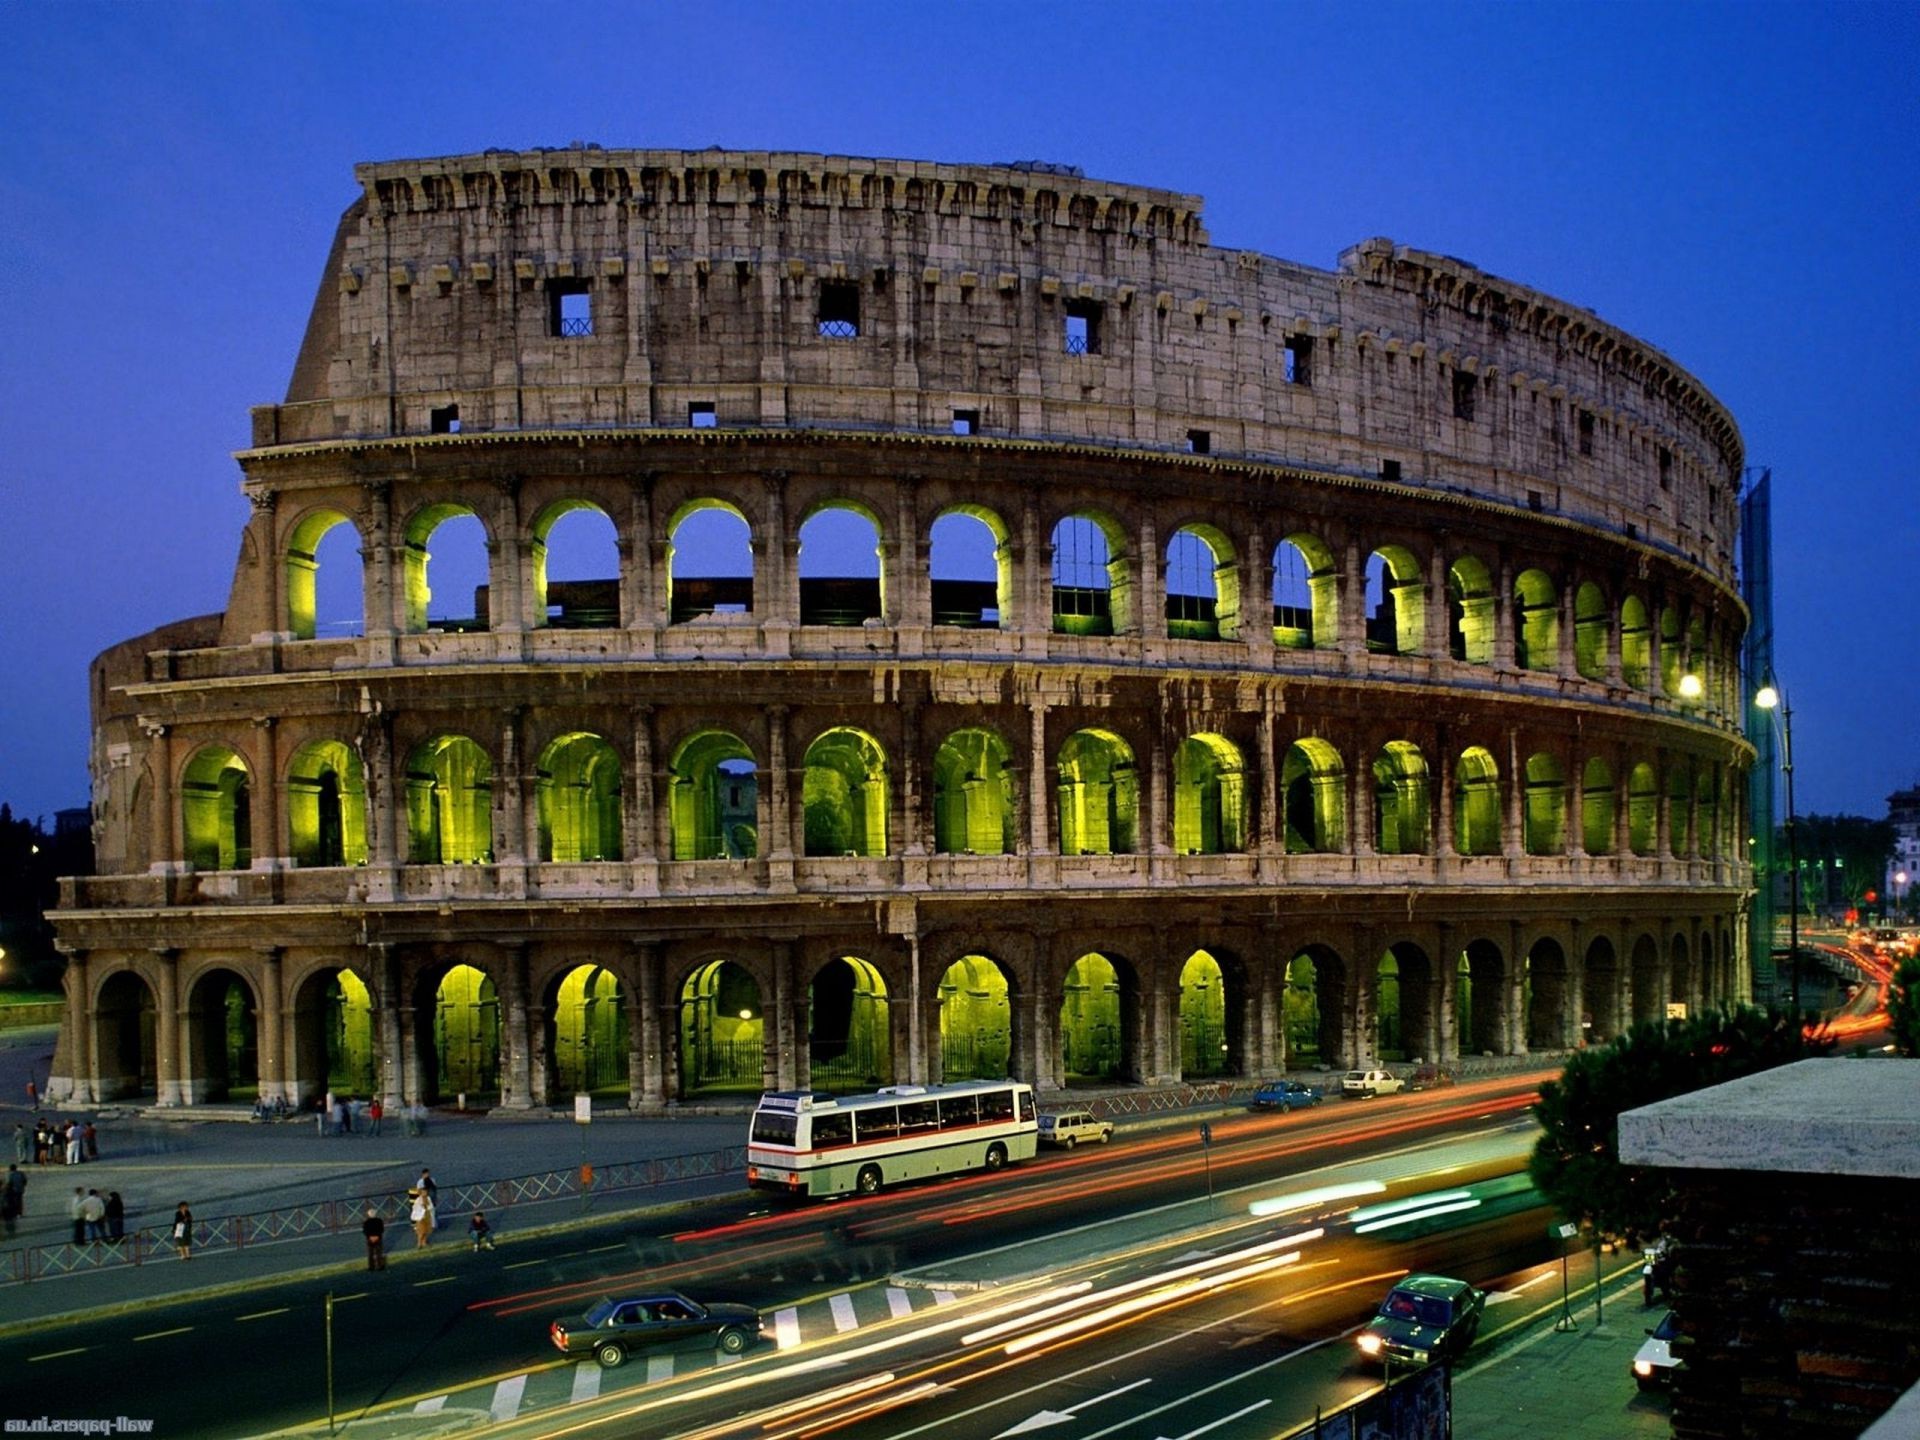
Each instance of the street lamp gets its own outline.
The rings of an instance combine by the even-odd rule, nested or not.
[[[1800,903],[1793,791],[1793,769],[1791,739],[1791,706],[1783,688],[1770,680],[1754,694],[1753,703],[1759,708],[1770,713],[1778,708],[1782,750],[1781,770],[1785,781],[1786,816],[1785,826],[1789,853],[1790,895],[1790,927],[1789,946],[1790,1000],[1793,1016],[1798,1017],[1800,1010],[1800,1000],[1797,956],[1798,912]]]

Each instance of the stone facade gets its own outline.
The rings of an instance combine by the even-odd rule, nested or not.
[[[999,996],[1004,1067],[1038,1084],[1266,1075],[1288,1065],[1559,1049],[1654,1014],[1744,996],[1745,788],[1736,656],[1746,623],[1731,562],[1743,448],[1728,412],[1669,358],[1584,311],[1447,258],[1371,239],[1326,271],[1210,244],[1195,196],[1090,181],[1057,168],[957,166],[791,154],[573,149],[367,165],[336,235],[286,401],[256,409],[242,480],[252,505],[226,610],[123,642],[93,664],[96,878],[69,882],[57,922],[71,961],[55,1094],[192,1104],[240,1091],[310,1098],[357,1043],[391,1098],[446,1091],[450,970],[484,976],[485,1069],[504,1105],[545,1104],[582,1082],[565,1053],[581,968],[610,976],[628,1101],[657,1110],[701,1091],[711,1021],[744,1020],[766,1085],[815,1082],[849,1039],[818,985],[842,961],[880,1030],[876,1075],[914,1082],[953,1073],[963,992]],[[456,515],[485,526],[488,582],[474,619],[452,629],[430,617],[429,538]],[[317,552],[341,524],[359,538],[361,619],[348,636],[315,626]],[[744,527],[750,575],[676,576],[679,527],[713,511]],[[810,574],[800,532],[824,512],[870,525],[878,576]],[[604,579],[548,585],[552,527],[587,510],[612,534]],[[992,564],[969,581],[943,577],[937,521],[981,526]],[[1084,1002],[1113,1007],[1091,1069]]]

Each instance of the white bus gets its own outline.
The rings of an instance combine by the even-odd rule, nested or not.
[[[1030,1085],[1010,1080],[886,1087],[874,1094],[839,1098],[807,1092],[764,1093],[753,1116],[747,1153],[747,1177],[750,1187],[815,1197],[853,1193],[874,1194],[887,1185],[979,1169],[991,1171],[1034,1157],[1037,1141],[1036,1111]]]

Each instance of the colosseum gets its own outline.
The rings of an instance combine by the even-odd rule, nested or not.
[[[1011,1074],[1041,1087],[1156,1087],[1378,1061],[1445,1063],[1569,1050],[1649,1017],[1746,996],[1746,786],[1736,659],[1746,623],[1732,560],[1744,453],[1728,410],[1665,354],[1582,309],[1445,256],[1371,238],[1326,270],[1211,243],[1197,195],[1089,180],[1072,167],[579,147],[361,165],[281,404],[256,407],[240,480],[250,504],[225,611],[168,624],[104,652],[91,667],[97,876],[67,881],[58,926],[69,961],[54,1097],[199,1106],[342,1091],[412,1102],[543,1108],[581,1093],[654,1114],[776,1087],[845,1088]]]

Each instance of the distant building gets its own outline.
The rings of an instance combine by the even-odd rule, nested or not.
[[[1894,830],[1894,846],[1884,879],[1882,893],[1888,897],[1891,908],[1902,909],[1916,882],[1920,884],[1920,785],[1896,792],[1888,797],[1888,818]]]

